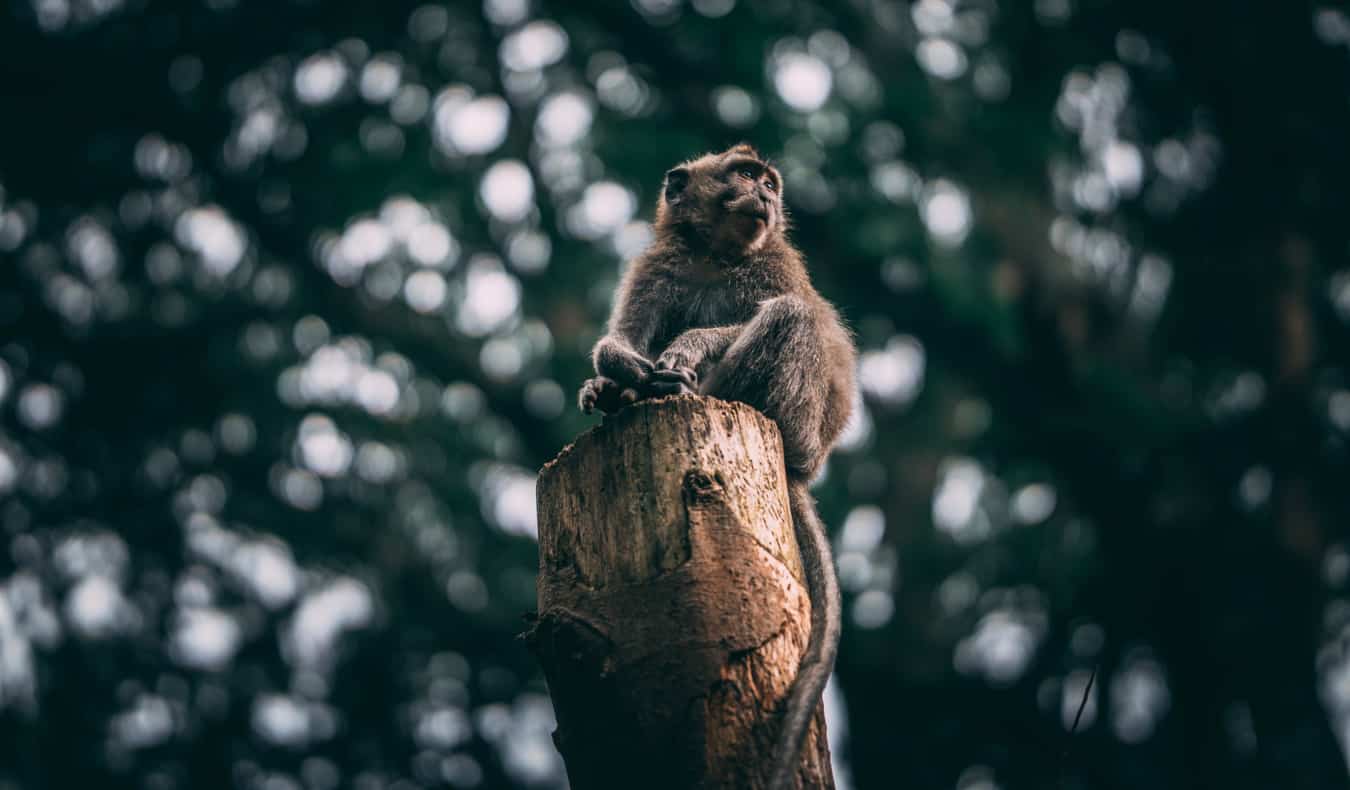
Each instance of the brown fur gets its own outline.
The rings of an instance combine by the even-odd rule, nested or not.
[[[633,262],[620,285],[606,334],[592,352],[597,377],[585,382],[578,398],[582,409],[612,412],[642,397],[690,392],[749,403],[775,421],[783,437],[793,514],[813,605],[811,640],[785,708],[773,788],[789,787],[795,775],[801,743],[832,667],[839,631],[839,597],[828,542],[805,487],[826,458],[848,419],[854,386],[855,348],[835,309],[812,286],[802,257],[788,240],[780,174],[748,145],[687,161],[668,172],[658,204],[652,245]]]

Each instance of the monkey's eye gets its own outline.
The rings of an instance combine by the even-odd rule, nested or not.
[[[754,170],[747,167],[739,170],[738,174],[752,181],[756,180],[756,174]]]
[[[778,188],[777,183],[771,178],[765,180],[765,186],[771,191],[776,192]]]

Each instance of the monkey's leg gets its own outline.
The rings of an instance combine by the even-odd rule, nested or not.
[[[833,364],[825,358],[821,327],[816,313],[808,303],[796,296],[782,296],[765,302],[732,343],[722,358],[705,377],[701,392],[720,398],[748,403],[776,422],[782,435],[789,476],[807,481],[816,472],[825,454],[822,430],[831,389],[828,380]]]
[[[828,450],[824,433],[828,411],[840,407],[832,401],[832,380],[845,360],[829,358],[829,324],[823,325],[819,312],[803,300],[790,295],[765,302],[704,381],[709,395],[746,402],[776,421],[784,442],[792,517],[812,610],[810,636],[795,678],[785,700],[775,750],[773,771],[768,788],[786,790],[794,786],[800,763],[801,748],[834,663],[840,631],[841,609],[838,586],[825,529],[817,516],[806,486]]]

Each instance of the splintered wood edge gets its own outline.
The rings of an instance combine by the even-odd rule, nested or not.
[[[726,401],[709,396],[693,395],[676,395],[643,400],[625,407],[615,414],[604,416],[602,422],[578,435],[573,441],[562,448],[555,457],[547,462],[540,468],[538,476],[541,481],[576,454],[582,452],[597,440],[597,436],[603,432],[621,431],[645,413],[673,409],[682,400],[696,401],[703,408],[712,409],[723,407],[749,416],[758,423],[761,430],[778,435],[777,425],[761,412],[749,405],[738,401]]]

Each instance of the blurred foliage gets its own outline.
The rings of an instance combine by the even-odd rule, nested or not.
[[[859,415],[816,489],[833,532],[846,599],[846,636],[828,706],[841,786],[864,788],[1345,788],[1350,725],[1347,444],[1350,428],[1349,17],[1331,4],[1137,0],[638,0],[337,3],[319,0],[8,0],[0,14],[0,788],[561,787],[546,688],[517,635],[534,598],[534,470],[588,424],[571,405],[623,263],[643,247],[661,172],[685,157],[747,139],[776,159],[815,280],[853,323],[861,346]],[[1094,667],[1098,672],[1078,734],[1067,732]]]

